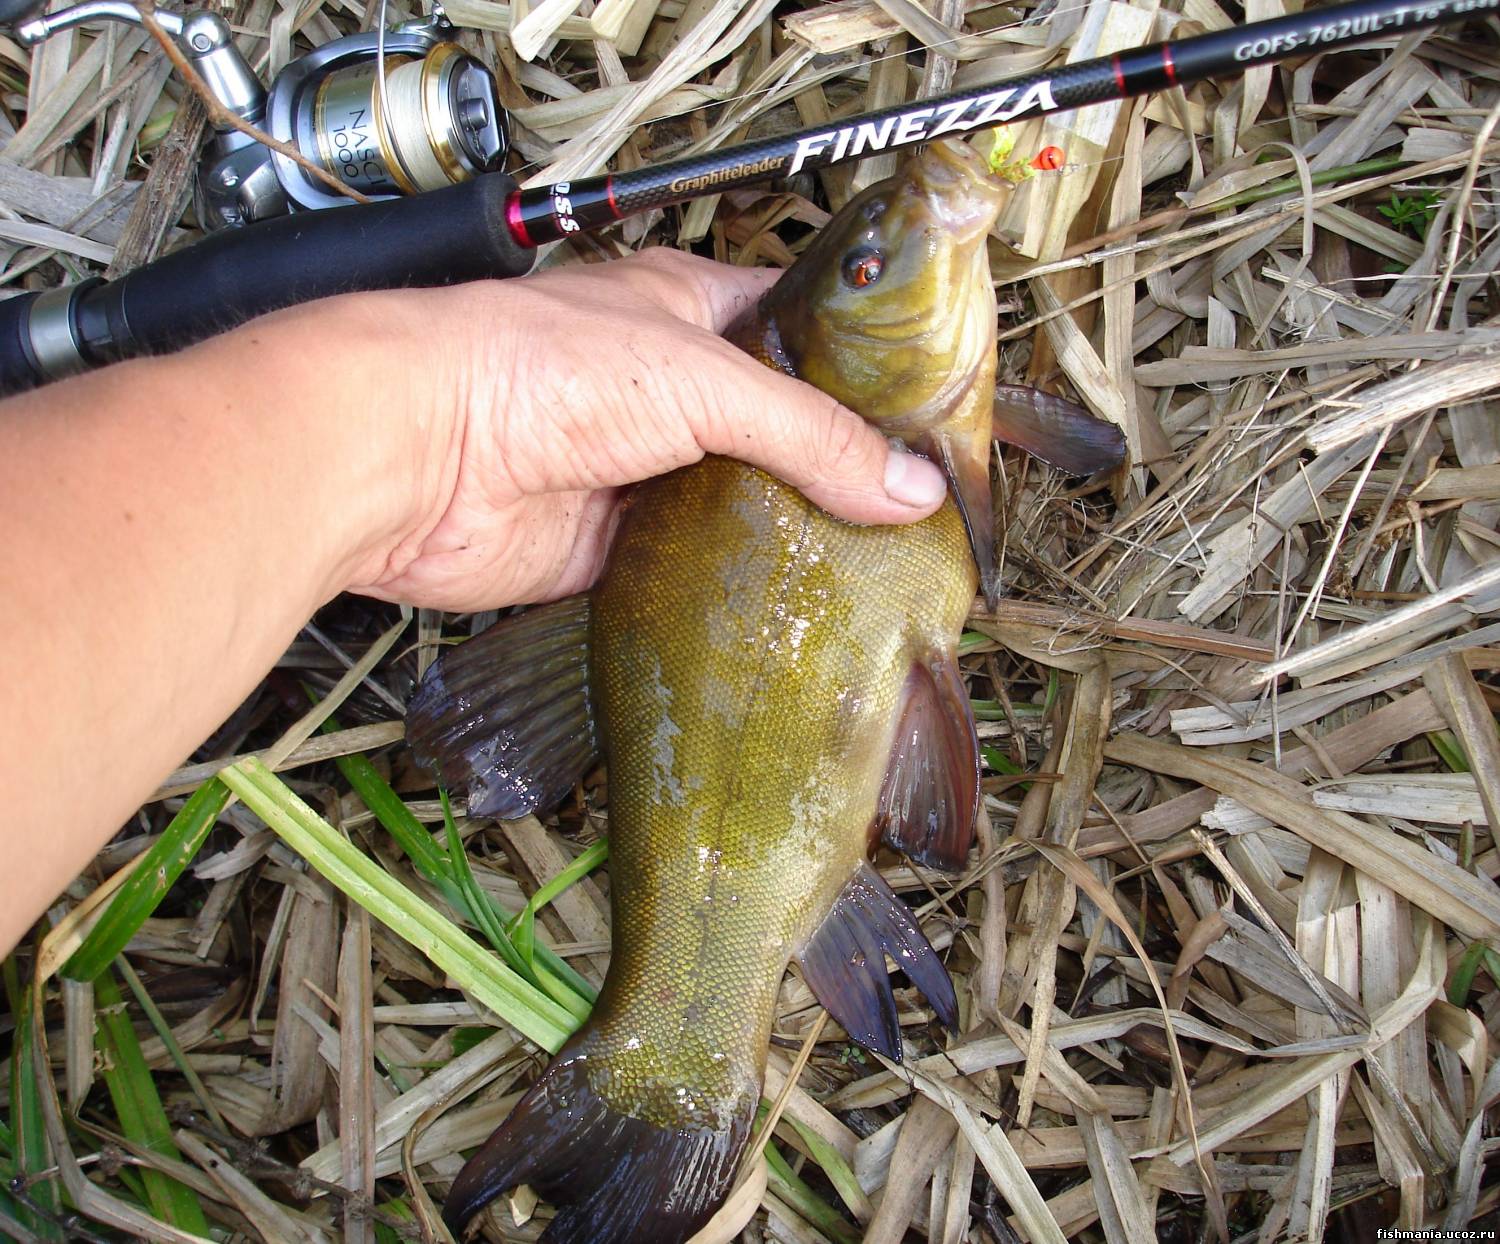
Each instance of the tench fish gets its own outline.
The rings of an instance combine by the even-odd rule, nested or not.
[[[470,813],[511,818],[558,804],[601,752],[608,763],[612,957],[594,1013],[455,1180],[443,1213],[456,1230],[497,1194],[526,1183],[557,1207],[544,1239],[562,1244],[681,1244],[705,1223],[729,1191],[756,1112],[778,990],[790,960],[851,1039],[899,1061],[902,1042],[886,957],[903,970],[950,1029],[958,1017],[949,975],[911,916],[867,860],[878,840],[931,867],[959,870],[969,850],[979,790],[978,739],[954,649],[978,583],[996,595],[988,460],[995,412],[996,314],[985,241],[1009,188],[968,145],[940,142],[850,201],[728,337],[766,363],[811,382],[947,472],[952,499],[927,520],[904,527],[858,527],[826,515],[790,486],[735,460],[713,457],[640,485],[629,498],[602,577],[591,593],[521,613],[447,653],[431,669],[408,709],[407,732],[418,761],[467,791]],[[1119,432],[1069,405],[1022,390],[1001,402],[993,433],[1079,470],[1119,461]]]

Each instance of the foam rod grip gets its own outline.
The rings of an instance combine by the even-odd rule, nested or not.
[[[83,295],[77,313],[85,352],[94,363],[177,349],[234,327],[266,312],[339,294],[364,290],[442,286],[480,279],[524,275],[531,267],[536,252],[515,242],[506,221],[506,202],[516,183],[505,173],[490,173],[458,185],[409,197],[296,214],[217,234]]]

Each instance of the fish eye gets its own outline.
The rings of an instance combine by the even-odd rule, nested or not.
[[[873,223],[880,221],[887,209],[887,203],[882,199],[876,198],[865,204],[862,210],[864,216]]]
[[[845,282],[852,287],[861,288],[875,284],[880,278],[883,269],[884,257],[877,249],[861,248],[850,253],[843,262],[842,271]]]

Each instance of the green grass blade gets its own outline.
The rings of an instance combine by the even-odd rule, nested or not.
[[[488,936],[486,912],[500,928],[512,917],[489,895],[478,889],[480,896],[471,903],[461,887],[453,858],[432,840],[432,835],[365,755],[340,756],[334,760],[344,777],[424,878],[436,886],[452,908]],[[507,939],[489,940],[512,970],[528,976],[528,964],[540,959],[540,967],[582,1001],[582,1006],[567,998],[563,1003],[582,1020],[594,1004],[595,990],[574,968],[546,945],[537,945],[531,959],[521,956]],[[324,725],[324,731],[335,732],[339,725],[332,716]],[[533,982],[540,987],[544,976]]]
[[[486,937],[506,960],[516,957],[512,967],[521,975],[568,1009],[580,1023],[587,1018],[591,1008],[591,1000],[586,1000],[539,963],[532,922],[526,922],[524,938],[518,939],[515,934],[516,924],[509,929],[502,924],[496,907],[474,878],[467,853],[454,821],[446,792],[441,797],[450,865],[459,887]],[[530,911],[529,907],[521,913],[524,917]]]
[[[987,745],[981,745],[981,754],[985,767],[992,771],[1007,775],[1019,775],[1023,770],[995,747]]]
[[[509,928],[510,941],[527,966],[528,971],[534,971],[535,953],[536,949],[534,912],[528,904],[517,916]]]
[[[1468,945],[1458,962],[1451,970],[1447,992],[1448,1001],[1455,1006],[1464,1008],[1472,988],[1474,979],[1483,960],[1487,948],[1485,942],[1476,940]]]
[[[480,930],[512,968],[535,982],[530,949],[517,944],[509,934],[487,895],[481,890],[474,877],[463,842],[453,817],[445,790],[441,795],[447,853],[446,858],[452,880],[456,883],[468,911]]]
[[[324,877],[451,976],[459,985],[522,1033],[547,1050],[555,1053],[578,1024],[576,1016],[479,946],[451,922],[360,852],[253,756],[225,769],[220,777],[241,800]]]
[[[102,1075],[113,1102],[122,1134],[135,1143],[168,1159],[183,1160],[172,1139],[171,1129],[113,975],[107,972],[95,979],[96,1009],[96,1046],[102,1058]],[[141,1167],[140,1174],[152,1212],[162,1220],[193,1234],[207,1236],[210,1230],[195,1193],[168,1175],[148,1167]]]
[[[194,792],[118,891],[100,919],[62,969],[62,975],[72,980],[91,981],[101,976],[155,910],[199,850],[231,796],[226,785],[214,778]]]
[[[838,1244],[859,1244],[861,1233],[853,1227],[831,1206],[824,1201],[803,1181],[797,1176],[773,1144],[766,1144],[765,1149],[769,1175],[768,1184],[771,1190],[821,1233]]]
[[[19,1228],[22,1222],[21,1216],[24,1210],[5,1189],[11,1187],[11,1181],[16,1177],[17,1169],[13,1163],[8,1160],[0,1160],[0,1179],[4,1182],[5,1188],[0,1188],[0,1239],[6,1238],[4,1224],[10,1223]]]
[[[425,828],[367,758],[360,754],[337,758],[336,763],[357,794],[425,879],[439,890],[453,909],[466,917],[488,936],[487,925],[499,929],[502,918],[485,895],[482,905],[493,918],[488,920],[475,907],[457,876],[457,870],[449,853],[437,845]],[[508,941],[502,937],[499,941],[491,938],[493,946],[512,969],[523,974],[525,965]],[[337,729],[331,717],[324,730]]]
[[[474,880],[462,842],[452,830],[447,837],[448,851],[441,848],[367,757],[352,755],[336,759],[340,772],[424,878],[441,892],[453,910],[468,918],[484,935],[510,968],[564,1005],[580,1022],[587,1017],[597,993],[575,970],[543,945],[532,954],[522,954],[504,930],[509,915]],[[338,724],[331,716],[324,726],[325,731],[336,731]],[[445,820],[452,825],[444,792]]]
[[[585,1000],[590,1010],[596,1000],[597,993],[589,983],[568,963],[543,943],[538,942],[535,947],[535,958],[539,965],[539,970],[543,970],[566,985],[572,993]]]
[[[1011,715],[1020,720],[1041,718],[1045,711],[1044,706],[1025,703],[1013,704],[1009,714],[999,700],[989,699],[972,699],[971,705],[977,720],[984,721],[1006,721]]]
[[[1465,752],[1451,731],[1444,730],[1429,732],[1426,736],[1448,771],[1461,773],[1471,771]]]
[[[573,862],[538,889],[528,902],[527,909],[534,915],[553,901],[559,895],[585,877],[608,858],[608,839],[600,839],[578,855]]]
[[[366,756],[354,754],[335,758],[335,764],[365,805],[410,859],[419,872],[429,881],[438,884],[449,875],[450,863],[448,856],[433,840],[430,834]],[[324,725],[324,732],[333,732],[339,727],[331,717]]]
[[[966,630],[961,633],[957,651],[957,655],[961,657],[982,649],[992,649],[996,646],[995,642],[991,637],[975,631]]]
[[[385,1214],[402,1222],[415,1224],[415,1216],[404,1198],[398,1198],[383,1203],[380,1207]],[[373,1223],[377,1244],[405,1244],[402,1236],[388,1223],[377,1220]]]
[[[512,941],[533,966],[545,988],[549,978],[558,978],[574,993],[586,997],[592,1005],[595,996],[594,991],[572,967],[535,938],[535,921],[537,914],[568,888],[586,876],[608,858],[608,841],[601,839],[586,849],[565,868],[539,888],[508,926],[507,931]]]
[[[34,1065],[33,1015],[31,994],[16,983],[14,961],[6,959],[5,970],[7,993],[11,994],[15,1024],[11,1061],[9,1122],[13,1131],[12,1142],[15,1165],[18,1174],[29,1176],[48,1170],[52,1164],[41,1108],[39,1078]],[[57,1185],[52,1179],[41,1179],[27,1185],[26,1195],[40,1210],[54,1214],[60,1209]],[[17,1205],[15,1211],[18,1221],[36,1236],[47,1241],[64,1241],[64,1234],[50,1222],[27,1208]],[[41,1074],[51,1074],[47,1068]]]
[[[858,1205],[868,1203],[852,1168],[840,1152],[814,1131],[783,1114],[782,1123],[791,1125],[813,1159],[822,1170],[851,1213],[856,1213]]]
[[[1314,188],[1374,175],[1395,169],[1406,163],[1412,163],[1399,155],[1389,155],[1315,172],[1310,175],[1310,184]],[[1292,176],[1203,205],[1216,211],[1253,204],[1282,194],[1299,192],[1303,186],[1299,176]]]
[[[117,968],[146,1017],[161,1040],[177,1068],[189,1085],[204,1111],[214,1124],[223,1131],[228,1130],[197,1072],[187,1058],[170,1026],[162,1015],[127,959],[122,954],[116,962]]]

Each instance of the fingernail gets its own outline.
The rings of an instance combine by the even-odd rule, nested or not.
[[[884,477],[885,491],[891,499],[914,508],[931,508],[941,501],[947,490],[946,482],[940,470],[928,460],[919,456],[894,450],[888,454]]]

